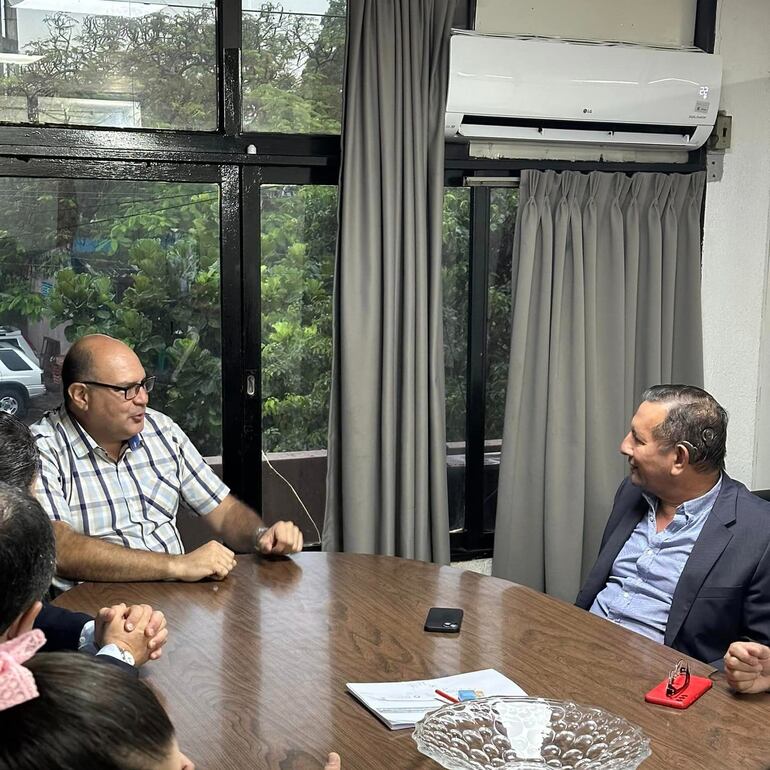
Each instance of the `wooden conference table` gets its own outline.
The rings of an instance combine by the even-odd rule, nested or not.
[[[342,754],[344,770],[428,770],[439,767],[416,750],[410,730],[390,731],[345,691],[347,681],[385,681],[428,678],[494,667],[534,695],[598,705],[641,726],[652,740],[653,755],[641,765],[641,770],[767,770],[770,766],[770,695],[735,697],[722,681],[685,712],[644,703],[642,695],[665,676],[678,657],[675,652],[566,604],[509,582],[451,568],[392,558],[345,554],[303,553],[291,559],[267,561],[244,555],[226,581],[198,583],[82,584],[57,599],[57,605],[92,613],[108,604],[148,602],[166,613],[171,634],[162,660],[144,667],[143,675],[161,696],[175,724],[180,745],[201,770],[317,770],[329,749]],[[423,621],[430,606],[462,607],[466,614],[460,635],[425,634]],[[707,675],[713,669],[696,662],[692,673]]]

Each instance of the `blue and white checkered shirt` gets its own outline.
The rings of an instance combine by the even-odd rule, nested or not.
[[[63,407],[47,413],[31,427],[40,455],[40,471],[34,492],[51,519],[65,522],[77,532],[131,548],[174,554],[185,553],[176,524],[180,496],[193,512],[203,516],[215,509],[229,493],[229,489],[213,472],[178,425],[162,413],[147,408],[144,430],[126,443],[120,458],[116,463]],[[65,590],[75,584],[57,576],[54,581],[55,587]]]
[[[646,516],[641,519],[615,559],[606,586],[595,598],[589,611],[663,644],[674,592],[687,560],[720,491],[722,482],[721,477],[716,485],[703,496],[686,502],[677,508],[674,518],[664,530],[657,532],[656,515],[659,499],[644,492],[649,508]]]

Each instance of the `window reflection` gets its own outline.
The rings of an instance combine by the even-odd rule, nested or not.
[[[0,0],[0,121],[18,123],[79,125],[83,126],[214,130],[217,124],[216,93],[216,21],[214,0],[184,0],[176,3],[123,0]]]

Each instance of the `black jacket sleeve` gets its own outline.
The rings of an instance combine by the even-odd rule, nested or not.
[[[79,645],[79,638],[84,625],[94,618],[84,613],[75,612],[46,603],[45,603],[35,622],[34,627],[43,631],[46,637],[46,643],[42,650],[47,652],[69,650],[77,650]]]

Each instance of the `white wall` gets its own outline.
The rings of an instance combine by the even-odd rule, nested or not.
[[[770,49],[766,43],[770,25],[770,2],[766,0],[720,0],[716,48],[725,61],[721,107],[733,116],[732,148],[725,155],[723,180],[707,185],[703,262],[703,294],[705,387],[727,408],[731,419],[728,441],[728,472],[753,488],[770,487],[770,333],[767,295],[770,199]]]
[[[696,0],[631,0],[514,0],[477,0],[475,29],[480,32],[540,35],[664,44],[692,45],[696,7]]]

